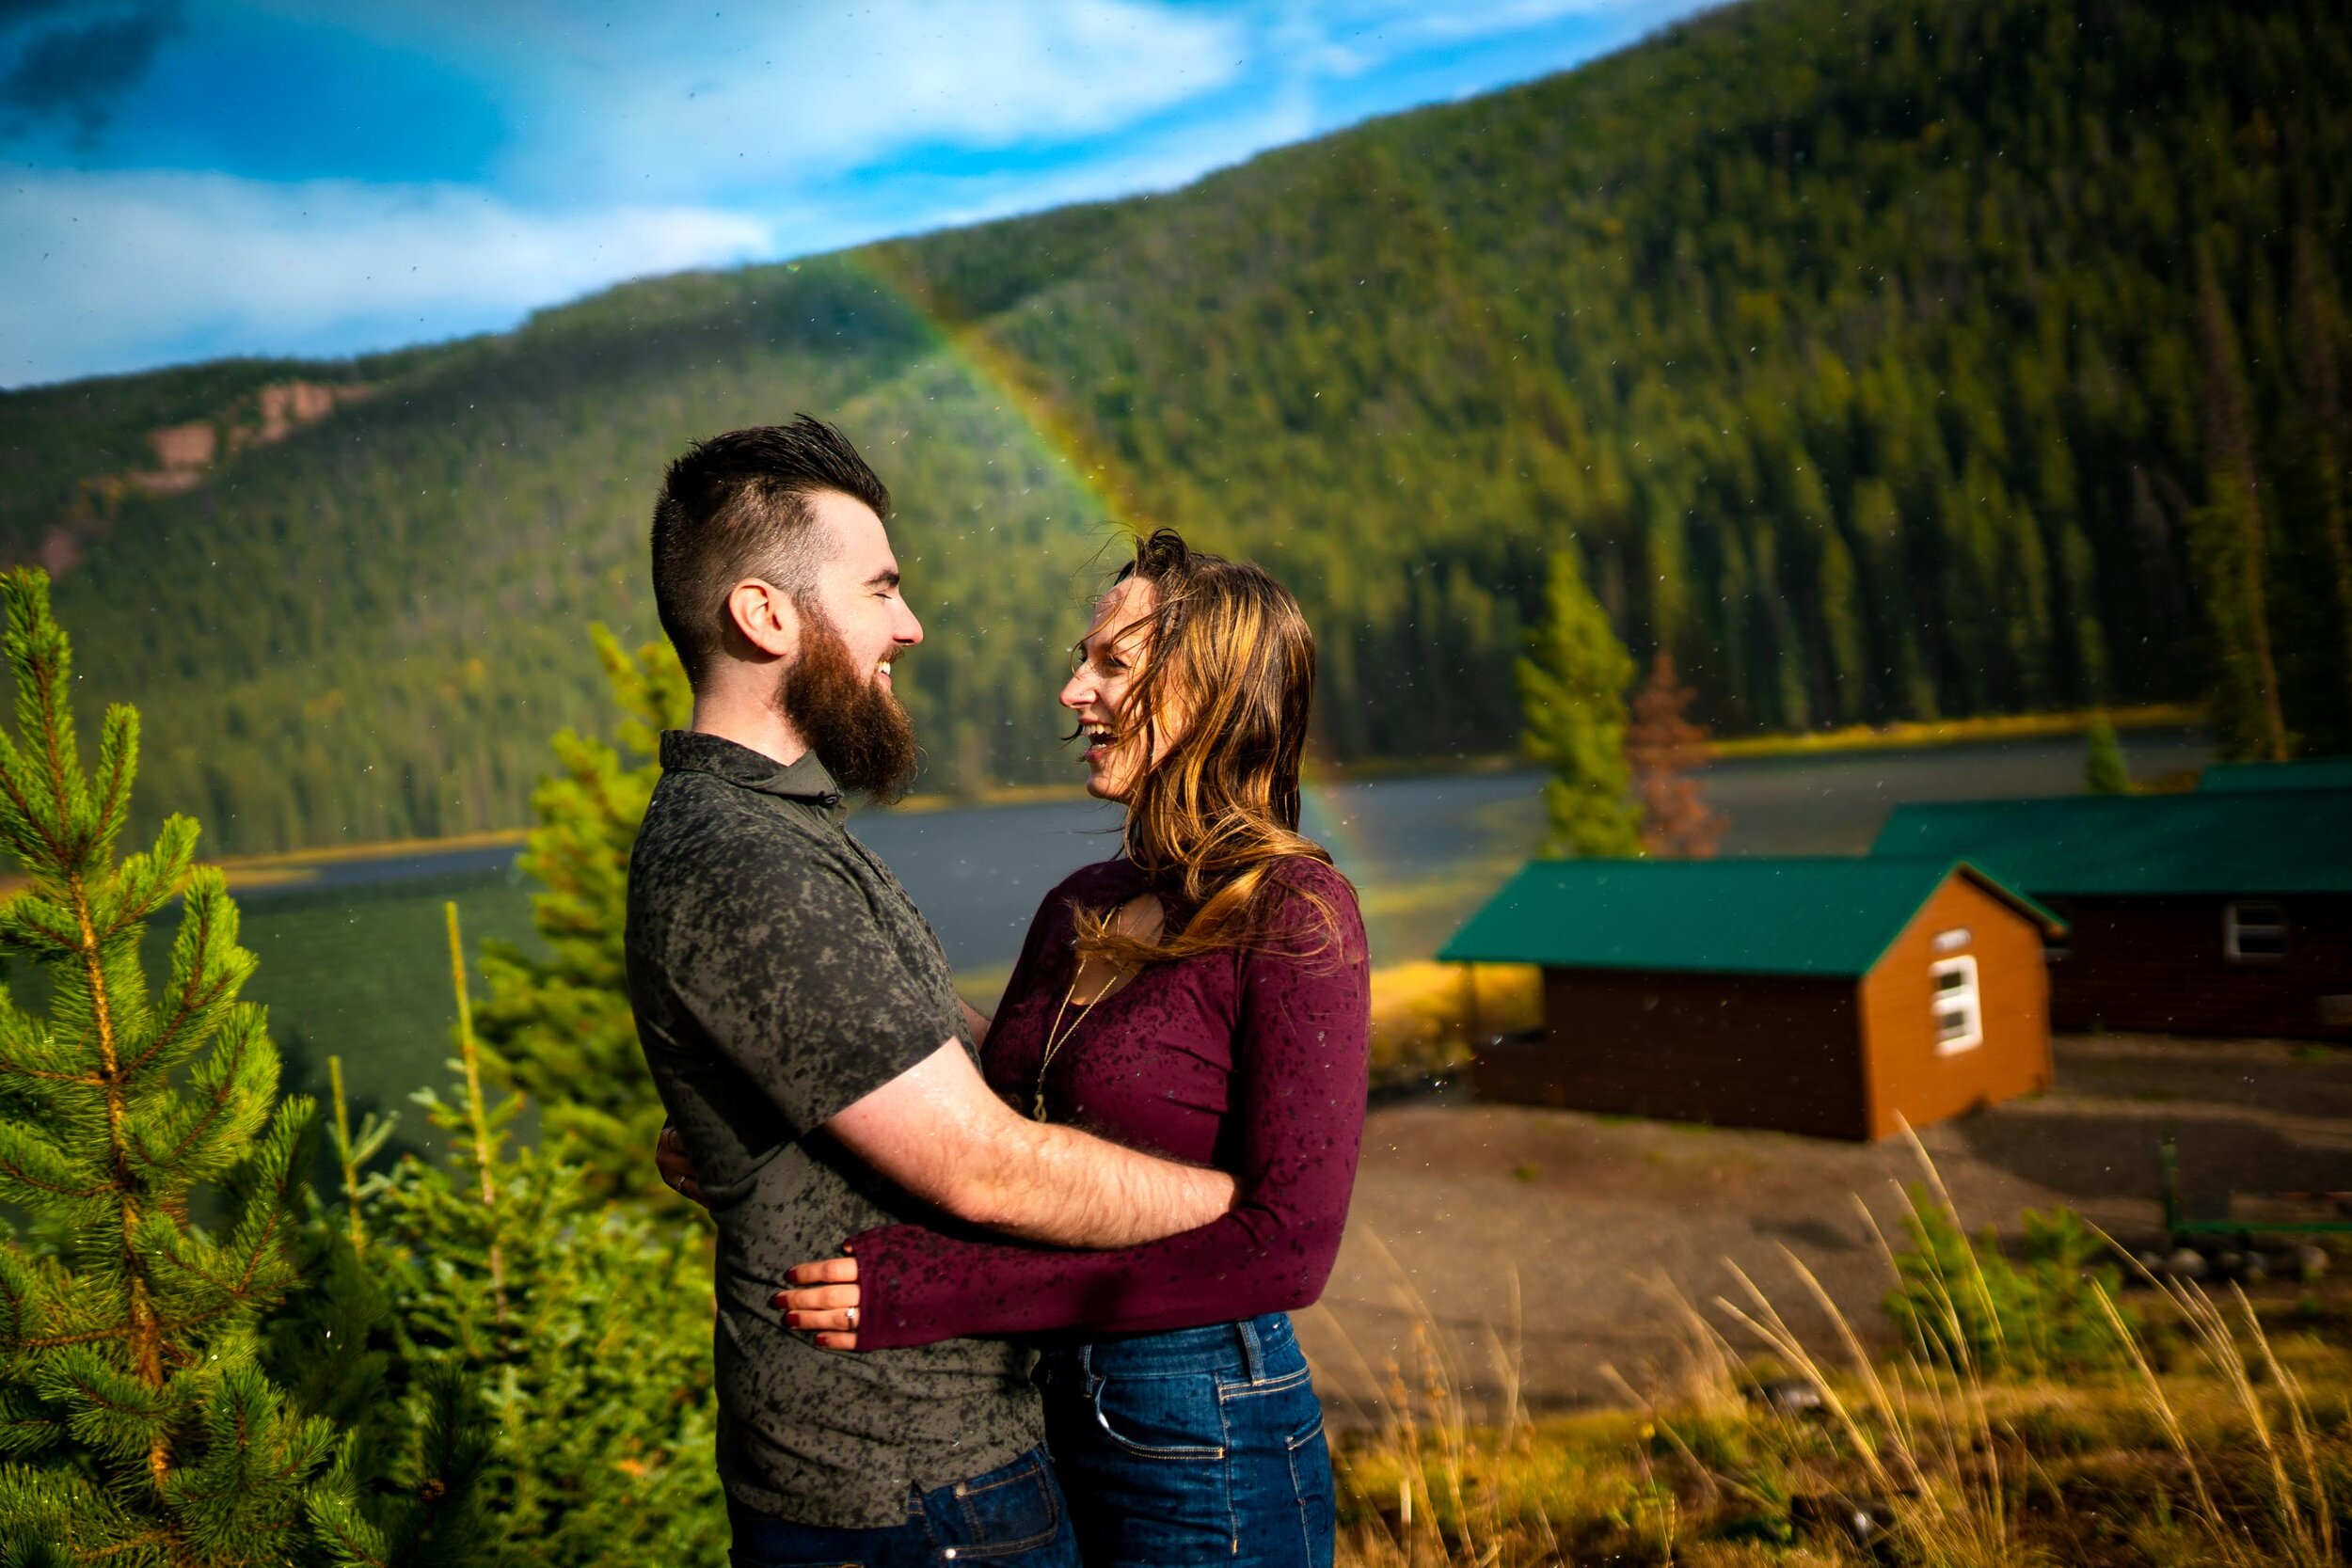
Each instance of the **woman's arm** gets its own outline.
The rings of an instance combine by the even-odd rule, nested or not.
[[[1319,1295],[1338,1252],[1359,1148],[1367,1075],[1368,970],[1362,929],[1352,896],[1337,875],[1323,871],[1312,884],[1332,909],[1338,926],[1325,950],[1306,957],[1278,948],[1242,958],[1233,1100],[1241,1119],[1236,1144],[1239,1199],[1225,1218],[1160,1242],[1111,1251],[1073,1252],[954,1239],[912,1225],[882,1227],[850,1239],[857,1283],[780,1294],[778,1306],[808,1310],[807,1326],[836,1328],[844,1291],[855,1291],[857,1349],[898,1348],[961,1337],[1083,1327],[1104,1331],[1139,1331],[1200,1325],[1306,1306]],[[1293,947],[1314,911],[1294,898],[1276,938]]]

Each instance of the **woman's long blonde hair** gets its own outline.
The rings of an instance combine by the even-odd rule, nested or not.
[[[1113,911],[1079,911],[1075,940],[1079,955],[1135,964],[1178,958],[1220,948],[1263,944],[1278,900],[1257,897],[1272,870],[1288,859],[1331,863],[1327,849],[1300,833],[1300,772],[1310,719],[1316,658],[1313,635],[1294,594],[1259,566],[1191,550],[1174,531],[1162,529],[1138,541],[1135,557],[1114,580],[1150,583],[1153,602],[1110,637],[1137,628],[1141,666],[1117,724],[1114,745],[1132,748],[1140,764],[1126,801],[1124,851],[1159,890],[1174,894],[1192,912],[1181,930],[1149,942],[1117,931]],[[1334,930],[1331,910],[1313,893],[1293,887],[1287,893],[1316,907],[1326,931]]]

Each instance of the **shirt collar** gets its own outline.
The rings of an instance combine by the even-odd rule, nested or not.
[[[687,730],[668,730],[660,737],[660,761],[665,771],[693,770],[710,773],[740,787],[773,796],[810,801],[837,822],[848,814],[841,790],[812,750],[788,766],[723,736]]]

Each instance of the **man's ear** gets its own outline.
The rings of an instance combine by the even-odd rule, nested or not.
[[[799,609],[790,596],[764,579],[749,578],[736,584],[726,598],[726,608],[732,626],[750,645],[771,657],[787,659],[798,653],[801,630]]]

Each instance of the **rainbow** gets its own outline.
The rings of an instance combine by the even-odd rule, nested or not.
[[[1050,395],[1028,362],[1001,345],[981,322],[956,310],[892,245],[881,245],[835,257],[888,297],[908,309],[926,329],[938,352],[998,399],[1034,449],[1123,531],[1140,535],[1160,525],[1145,486],[1118,454],[1104,447]],[[1343,799],[1330,784],[1316,782],[1323,761],[1318,741],[1311,736],[1302,791],[1302,831],[1332,851],[1343,871],[1372,863]]]

